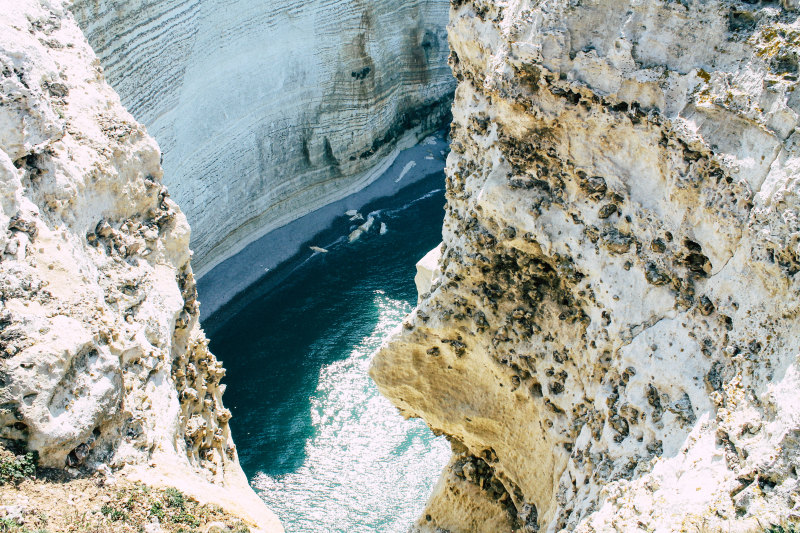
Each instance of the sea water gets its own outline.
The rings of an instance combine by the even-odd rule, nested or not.
[[[346,236],[360,222],[343,217],[308,244],[324,247],[328,253],[305,251],[264,278],[204,323],[211,339],[211,349],[227,368],[225,403],[234,413],[230,422],[242,466],[256,491],[279,517],[288,533],[325,532],[405,532],[420,513],[449,455],[449,444],[442,438],[436,438],[420,420],[405,421],[379,392],[367,374],[371,355],[416,303],[415,263],[441,240],[444,175],[438,173],[402,190],[393,197],[371,203],[361,213],[375,218],[371,231],[350,244]],[[380,234],[381,222],[386,225],[386,234]]]

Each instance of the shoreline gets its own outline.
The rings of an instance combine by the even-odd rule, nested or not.
[[[400,190],[419,182],[432,175],[443,172],[449,148],[445,130],[440,130],[413,146],[400,151],[380,176],[364,188],[341,199],[328,204],[282,226],[245,245],[240,251],[217,265],[198,279],[197,285],[200,303],[200,316],[203,326],[228,304],[249,287],[265,276],[278,271],[283,263],[299,254],[304,246],[329,228],[349,210],[358,210],[375,200],[396,194]],[[328,243],[312,243],[321,246]],[[315,253],[308,249],[309,256]]]

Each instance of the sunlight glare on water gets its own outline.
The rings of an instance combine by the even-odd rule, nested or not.
[[[422,510],[431,488],[431,478],[437,476],[450,454],[448,443],[443,439],[431,439],[429,431],[420,420],[405,422],[390,403],[380,395],[367,374],[371,354],[412,308],[410,303],[389,299],[379,290],[375,292],[374,303],[380,314],[374,331],[354,348],[349,357],[321,368],[318,388],[311,399],[311,418],[316,434],[306,443],[306,460],[299,470],[274,478],[259,472],[252,482],[269,506],[281,516],[289,516],[280,510],[290,510],[291,520],[284,523],[288,531],[297,532],[327,531],[350,532],[355,524],[362,526],[358,531],[404,532]]]
[[[413,307],[416,300],[415,263],[441,241],[444,198],[442,173],[361,209],[365,217],[374,216],[373,230],[353,243],[346,238],[358,223],[342,216],[328,232],[309,243],[329,250],[328,254],[306,252],[278,273],[255,284],[238,300],[204,323],[211,340],[211,349],[227,367],[225,403],[232,412],[231,427],[242,467],[256,490],[280,519],[288,533],[403,533],[418,518],[450,453],[446,439],[435,437],[421,420],[404,421],[367,375],[372,354]]]

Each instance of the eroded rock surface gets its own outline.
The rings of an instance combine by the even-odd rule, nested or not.
[[[147,478],[148,466],[164,467],[177,477],[173,482],[213,499],[214,487],[221,487],[243,507],[254,506],[243,516],[261,520],[260,525],[269,530],[281,530],[277,520],[263,508],[242,474],[227,424],[231,414],[222,406],[221,365],[210,352],[199,324],[187,220],[162,185],[159,146],[122,106],[116,93],[106,84],[96,57],[65,5],[57,0],[4,0],[0,2],[0,254],[0,438],[39,451],[41,465],[54,468],[89,469],[106,464],[116,469],[142,467]]]
[[[798,15],[793,2],[556,2],[457,0],[451,5],[451,66],[458,81],[447,180],[447,205],[439,272],[400,331],[378,353],[370,370],[381,391],[407,416],[420,417],[451,440],[454,455],[416,527],[421,531],[749,531],[798,517],[798,438],[800,431],[799,321],[798,196]]]
[[[76,0],[72,8],[123,103],[158,141],[164,153],[165,183],[191,223],[195,270],[198,276],[267,232],[360,189],[378,176],[399,147],[407,147],[439,127],[449,110],[455,85],[447,64],[449,50],[446,37],[448,6],[446,0],[373,1],[219,0],[137,0],[133,2]]]

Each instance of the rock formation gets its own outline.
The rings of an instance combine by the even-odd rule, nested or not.
[[[161,182],[160,152],[155,142],[124,108],[104,79],[97,58],[61,0],[1,0],[0,9],[0,226],[0,438],[39,451],[42,466],[82,470],[104,465],[124,470],[133,478],[166,480],[190,493],[225,506],[271,531],[281,527],[250,489],[239,465],[228,427],[229,412],[221,405],[223,368],[210,352],[197,320],[198,308],[189,252],[189,225]]]
[[[447,203],[439,272],[418,276],[423,290],[418,307],[375,358],[370,372],[381,390],[408,417],[420,417],[452,442],[453,456],[416,527],[421,531],[758,531],[771,524],[799,518],[797,466],[800,455],[800,319],[800,226],[800,152],[798,140],[800,26],[795,2],[682,1],[678,2],[453,0],[449,33],[452,69],[458,81],[447,173]]]
[[[445,0],[298,2],[294,0],[267,1],[177,0],[155,1],[75,0],[72,9],[124,104],[158,141],[164,154],[165,183],[191,222],[195,272],[200,276],[256,238],[322,206],[357,191],[377,176],[399,147],[406,147],[440,125],[449,108],[455,83],[447,66],[448,49],[445,30],[448,6]]]

